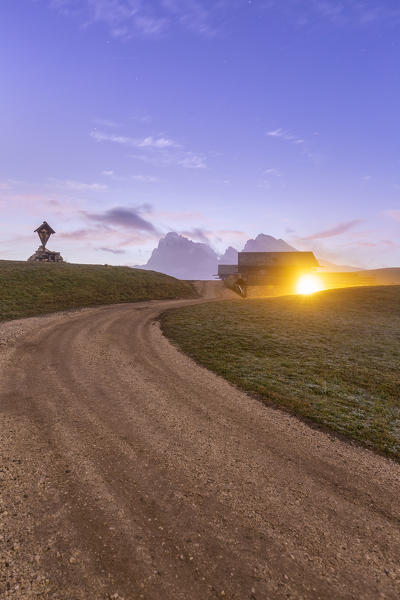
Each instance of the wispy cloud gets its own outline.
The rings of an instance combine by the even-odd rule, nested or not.
[[[66,16],[78,19],[83,27],[88,27],[97,24],[105,24],[108,28],[109,34],[116,38],[129,39],[137,35],[153,36],[159,34],[164,31],[168,23],[161,15],[159,16],[156,11],[146,8],[141,0],[50,0],[50,6]]]
[[[207,164],[205,156],[195,154],[191,152],[181,151],[183,152],[163,152],[156,155],[142,154],[135,153],[130,155],[132,159],[146,163],[156,167],[172,167],[176,166],[188,169],[207,169]]]
[[[92,227],[83,228],[67,231],[58,231],[57,235],[58,239],[76,242],[85,242],[85,247],[94,243],[99,244],[107,244],[107,246],[95,246],[95,250],[101,249],[116,254],[120,254],[124,252],[123,248],[144,244],[152,240],[159,238],[160,234],[154,231],[145,231],[132,228],[120,229],[112,227],[105,223],[97,223]]]
[[[303,138],[289,130],[281,128],[266,131],[266,136],[273,139],[298,147],[301,154],[313,163],[318,164],[325,159],[324,155],[314,150],[315,142],[315,136],[318,135],[315,131],[313,136],[308,139]],[[275,169],[271,169],[264,174],[274,175],[278,173]]]
[[[152,119],[151,115],[139,111],[135,111],[130,117],[131,120],[141,123],[151,123]]]
[[[366,27],[380,24],[395,25],[400,24],[400,7],[397,0],[287,0],[283,2],[276,0],[259,0],[258,5],[263,7],[264,13],[279,11],[285,17],[295,22],[299,27],[315,26],[320,22],[325,21],[336,27]]]
[[[216,0],[213,2],[208,2],[197,0],[162,0],[162,4],[175,21],[176,21],[186,28],[200,34],[214,35],[217,31],[215,16],[228,6],[227,3]]]
[[[257,184],[257,186],[258,188],[264,190],[270,190],[272,187],[271,183],[269,180],[265,179],[261,181]]]
[[[25,184],[21,184],[15,189],[0,191],[0,206],[2,209],[2,216],[4,219],[5,214],[12,215],[19,219],[24,215],[32,215],[34,221],[41,219],[46,215],[46,220],[55,219],[65,221],[66,218],[78,214],[83,202],[80,198],[76,198],[77,194],[71,194],[70,191],[57,188],[53,188],[46,183],[37,185],[29,183]]]
[[[277,129],[269,131],[265,134],[269,137],[275,138],[290,142],[294,144],[303,144],[305,140],[301,138],[288,131],[281,128],[277,128]]]
[[[322,239],[334,237],[342,234],[353,228],[355,226],[363,222],[364,221],[360,219],[344,222],[337,225],[332,228],[315,233],[311,235],[299,238],[302,241],[306,241]]]
[[[180,234],[194,241],[205,243],[211,246],[226,243],[226,239],[231,243],[234,239],[236,243],[241,243],[249,238],[248,234],[240,230],[233,230],[219,229],[215,230],[211,229],[207,229],[200,227],[192,227],[194,228],[179,231]]]
[[[151,183],[159,181],[158,177],[148,175],[138,174],[134,174],[136,175],[132,175],[132,179],[139,182],[146,183]]]
[[[400,8],[395,0],[302,0],[283,0],[258,0],[254,2],[238,0],[145,0],[46,0],[51,7],[67,17],[74,18],[83,29],[102,24],[107,28],[108,35],[124,41],[140,36],[152,39],[167,35],[179,27],[203,36],[213,36],[219,33],[233,12],[250,8],[256,15],[264,14],[267,18],[270,13],[279,11],[281,15],[294,21],[300,26],[315,25],[317,18],[337,26],[353,26],[364,27],[382,23],[399,25],[400,21]],[[130,56],[123,56],[116,59],[135,60]]]
[[[47,187],[54,187],[58,189],[62,189],[68,191],[105,191],[109,188],[107,185],[94,182],[95,183],[90,183],[73,180],[64,180],[54,179],[50,178],[47,183]]]
[[[311,0],[308,5],[322,17],[337,25],[349,25],[353,24],[365,26],[384,21],[389,22],[399,22],[400,18],[400,7],[392,2],[383,2],[380,0],[347,0],[346,2],[335,0]]]
[[[383,211],[383,213],[386,217],[387,216],[396,221],[400,221],[400,209],[390,209],[392,210],[387,210]]]
[[[190,152],[188,152],[182,157],[177,159],[177,164],[185,168],[190,169],[204,169],[207,167],[205,159],[203,156],[200,156]]]
[[[62,231],[57,233],[58,238],[63,239],[77,241],[81,241],[83,240],[88,241],[92,241],[97,239],[102,240],[110,233],[103,229],[98,229],[82,228],[77,230],[67,231]]]
[[[115,128],[120,126],[120,124],[110,119],[95,118],[94,120],[93,118],[93,122],[98,125],[109,128]]]
[[[95,249],[104,252],[111,253],[115,255],[119,255],[127,253],[126,252],[126,251],[122,249],[118,249],[103,247],[102,247]]]
[[[134,0],[49,0],[50,6],[67,16],[78,18],[85,28],[97,24],[105,24],[108,28],[110,35],[123,40],[128,40],[136,36],[156,37],[165,33],[177,25],[203,35],[213,35],[217,30],[217,22],[224,17],[227,4],[226,0],[220,0],[210,3],[205,0],[156,0],[152,1]]]
[[[192,228],[194,229],[178,232],[183,236],[195,241],[208,244],[210,240],[209,239],[211,233],[212,235],[212,232],[210,232],[201,228]]]
[[[259,188],[265,190],[269,190],[273,187],[273,183],[276,183],[282,177],[282,173],[277,169],[273,167],[265,169],[262,173],[263,177],[256,186]]]
[[[239,230],[229,230],[223,229],[225,230],[219,230],[216,232],[219,236],[223,238],[225,237],[230,238],[234,237],[240,239],[246,239],[246,241],[249,237],[249,234],[243,231]]]
[[[12,184],[8,181],[2,181],[4,182],[0,182],[0,191],[6,190],[10,190],[12,188]]]
[[[149,148],[162,149],[174,147],[179,147],[179,144],[173,140],[162,136],[149,136],[142,138],[137,138],[120,135],[114,135],[94,130],[90,132],[90,136],[98,142],[111,142],[122,145],[139,148]]]
[[[157,166],[179,166],[188,169],[207,169],[206,159],[204,156],[185,149],[180,143],[175,140],[162,135],[155,136],[151,135],[139,138],[123,135],[118,135],[92,130],[89,135],[97,142],[107,142],[138,149],[144,152],[132,154],[131,158]]]
[[[394,241],[395,240],[385,239],[387,240],[382,240],[382,242],[386,247],[391,248],[398,248],[400,247],[399,243]]]
[[[316,11],[322,16],[332,21],[337,22],[343,20],[345,12],[345,7],[341,2],[328,0],[312,0],[311,4]]]
[[[264,170],[264,175],[268,176],[277,177],[281,177],[282,175],[282,174],[278,169],[274,168],[269,168]]]
[[[192,222],[206,219],[206,217],[203,213],[196,211],[176,211],[156,210],[148,213],[144,209],[142,214],[152,214],[154,218],[161,220],[169,220],[173,222],[180,221]],[[169,225],[166,229],[172,229]]]

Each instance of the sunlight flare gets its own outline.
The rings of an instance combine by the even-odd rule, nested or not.
[[[297,283],[296,290],[297,294],[309,295],[323,290],[324,286],[321,279],[315,275],[309,274],[303,274],[299,279]]]

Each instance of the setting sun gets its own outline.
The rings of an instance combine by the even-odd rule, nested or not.
[[[296,293],[306,295],[312,294],[316,292],[322,291],[324,288],[323,282],[317,276],[309,274],[305,274],[300,277],[297,283],[296,289]]]

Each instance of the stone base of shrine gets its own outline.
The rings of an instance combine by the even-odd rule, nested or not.
[[[39,247],[37,251],[27,260],[30,262],[45,262],[60,263],[64,262],[64,260],[59,252],[50,251],[43,247]]]

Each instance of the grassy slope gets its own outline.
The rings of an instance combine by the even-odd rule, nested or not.
[[[382,269],[368,270],[356,272],[339,273],[318,273],[318,275],[324,282],[326,288],[331,288],[355,286],[400,285],[400,268],[384,268]]]
[[[195,295],[192,286],[187,283],[159,273],[125,267],[114,267],[94,265],[32,263],[11,261],[0,261],[0,321],[86,306],[156,299],[165,299],[181,297],[190,297]]]
[[[326,291],[309,297],[295,296],[245,301],[228,301],[198,305],[168,312],[162,316],[162,326],[165,333],[198,362],[220,374],[246,390],[257,393],[264,399],[331,428],[398,459],[400,455],[400,286],[353,288]]]

